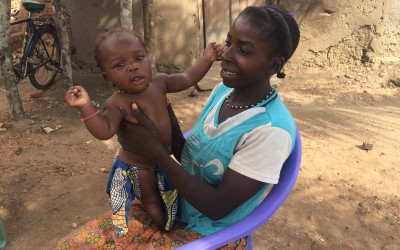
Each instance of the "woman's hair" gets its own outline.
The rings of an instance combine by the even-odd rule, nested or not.
[[[292,14],[281,8],[276,6],[261,6],[263,7],[248,6],[242,11],[240,15],[253,20],[253,24],[257,26],[261,31],[266,41],[275,41],[276,47],[275,54],[284,58],[286,63],[291,57],[298,46],[300,35],[300,31],[297,23],[293,17]],[[284,73],[279,72],[277,77],[284,78]]]
[[[94,52],[94,56],[98,67],[102,68],[101,55],[101,44],[106,40],[115,35],[116,36],[123,34],[129,34],[135,36],[139,40],[146,52],[147,52],[146,47],[143,41],[139,35],[133,31],[129,29],[122,27],[116,27],[101,33],[97,35],[97,38],[95,43]]]

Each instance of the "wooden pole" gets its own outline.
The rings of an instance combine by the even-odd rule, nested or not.
[[[121,26],[127,28],[131,30],[133,30],[132,16],[132,12],[133,4],[132,0],[120,0],[120,16]]]
[[[156,64],[155,47],[155,35],[153,27],[154,26],[153,13],[153,0],[142,0],[143,17],[144,39],[151,62],[152,68],[152,72],[155,73],[157,72]]]
[[[4,0],[0,2],[0,67],[5,83],[6,94],[11,112],[14,120],[16,121],[24,118],[25,117],[21,98],[18,91],[16,79],[13,69],[12,60],[12,52],[10,38],[10,22],[11,0]]]
[[[71,52],[70,45],[71,43],[68,31],[70,26],[64,15],[65,10],[60,0],[52,0],[52,3],[54,11],[54,15],[55,23],[57,31],[61,46],[62,64],[63,70],[63,74],[62,72],[64,83],[67,88],[73,86],[72,74],[71,59]]]

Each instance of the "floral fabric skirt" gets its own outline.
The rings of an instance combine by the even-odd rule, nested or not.
[[[197,239],[203,237],[201,234],[183,229],[184,225],[175,222],[171,231],[167,231],[159,229],[141,207],[140,204],[132,203],[131,214],[128,223],[128,233],[122,237],[117,236],[113,227],[112,216],[111,212],[108,212],[96,219],[91,221],[84,225],[79,227],[59,241],[57,245],[56,249],[134,249],[173,249]],[[237,241],[225,246],[221,249],[247,249],[247,236]]]

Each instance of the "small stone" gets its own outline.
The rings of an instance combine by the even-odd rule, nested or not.
[[[54,131],[55,130],[49,127],[42,127],[42,130],[47,134],[48,134]]]
[[[20,155],[22,153],[23,149],[20,147],[14,152],[16,155]]]
[[[361,148],[365,150],[372,150],[374,145],[374,143],[372,142],[363,142],[362,146]]]
[[[76,223],[72,223],[72,228],[77,228],[78,226],[78,224]]]

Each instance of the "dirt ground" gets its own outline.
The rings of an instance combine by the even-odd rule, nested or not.
[[[255,232],[253,242],[255,249],[400,249],[400,88],[387,80],[394,74],[399,78],[398,65],[382,64],[374,67],[361,66],[343,71],[327,70],[288,70],[286,79],[273,81],[292,114],[301,132],[303,144],[303,160],[298,180],[291,195],[269,222]],[[0,216],[4,219],[9,243],[6,249],[51,249],[55,247],[57,240],[78,226],[109,210],[105,193],[106,180],[113,156],[118,146],[116,138],[106,141],[99,141],[92,137],[80,121],[78,110],[66,106],[64,99],[65,87],[60,76],[50,90],[44,92],[34,89],[27,80],[18,86],[27,118],[18,122],[12,122],[3,84],[0,82],[0,123],[2,127],[0,135]],[[191,90],[169,96],[184,130],[192,127],[209,93]],[[74,72],[75,82],[87,87],[95,101],[102,103],[113,90],[102,81],[99,75],[85,75]],[[219,80],[219,66],[217,62],[200,86],[204,88],[213,87]],[[373,143],[373,149],[369,151],[360,148],[364,141]],[[49,134],[42,130],[47,127],[53,129]]]

